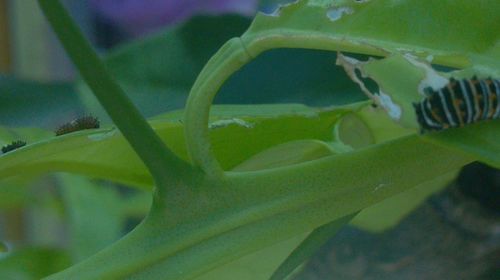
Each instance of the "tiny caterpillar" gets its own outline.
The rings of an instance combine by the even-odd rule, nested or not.
[[[10,143],[11,144],[4,145],[1,149],[4,154],[6,153],[14,150],[24,146],[27,144],[25,141],[19,140],[17,140]]]
[[[56,135],[57,136],[58,136],[86,129],[93,129],[98,128],[100,127],[100,123],[98,119],[94,117],[90,116],[86,116],[74,120],[61,126],[55,131]]]

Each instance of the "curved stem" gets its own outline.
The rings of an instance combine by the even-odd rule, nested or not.
[[[40,6],[76,67],[110,117],[145,164],[153,176],[160,192],[175,181],[190,177],[187,171],[191,170],[191,166],[179,158],[167,148],[136,108],[127,97],[121,88],[113,78],[72,19],[58,0],[39,0]]]
[[[198,77],[189,95],[185,113],[185,125],[186,141],[189,153],[193,163],[201,168],[209,177],[218,178],[223,177],[223,171],[216,159],[210,144],[208,126],[210,107],[213,99],[224,82],[235,72],[252,59],[247,53],[240,38],[233,38],[226,43],[212,58],[207,64]]]

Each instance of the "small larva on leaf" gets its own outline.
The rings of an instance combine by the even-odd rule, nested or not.
[[[471,79],[458,80],[451,78],[448,84],[439,90],[426,89],[426,96],[421,102],[413,104],[416,112],[418,122],[421,128],[421,132],[438,131],[450,128],[459,127],[485,120],[500,119],[500,80],[490,78],[486,79],[478,79],[474,77]]]
[[[56,135],[57,136],[58,136],[70,133],[77,131],[88,129],[93,129],[98,128],[100,127],[100,123],[98,119],[94,117],[90,116],[86,116],[79,118],[72,121],[61,126],[55,131]]]
[[[1,149],[4,154],[6,153],[14,150],[24,146],[27,144],[25,141],[19,140],[17,140],[10,143],[11,144],[4,145]]]

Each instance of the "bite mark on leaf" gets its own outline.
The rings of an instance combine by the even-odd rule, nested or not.
[[[231,125],[235,125],[240,126],[246,128],[253,128],[254,126],[254,124],[248,122],[238,118],[230,118],[232,119],[228,119],[215,121],[209,124],[209,128],[212,129],[214,129],[226,127]]]
[[[354,11],[352,8],[348,7],[338,7],[336,8],[332,8],[327,11],[327,17],[332,21],[336,21],[340,19],[345,15],[349,15],[354,13]]]

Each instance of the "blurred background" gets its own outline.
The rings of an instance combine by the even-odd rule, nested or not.
[[[61,0],[99,53],[112,73],[144,115],[148,117],[183,107],[191,86],[202,67],[224,42],[243,33],[258,12],[271,13],[282,4],[294,1],[264,0]],[[496,170],[477,163],[465,169],[444,191],[428,200],[406,216],[402,223],[387,231],[374,233],[351,227],[345,229],[328,243],[306,267],[298,279],[477,279],[499,279],[500,245],[499,201],[500,173]],[[150,194],[113,184],[66,173],[26,179],[19,177],[0,182],[0,238],[12,253],[0,255],[0,279],[36,279],[64,268],[91,255],[119,238],[138,223],[147,212],[150,202]],[[40,11],[36,0],[0,0],[0,145],[5,144],[23,134],[16,128],[32,127],[26,135],[36,140],[51,137],[55,128],[79,116],[90,114],[99,118],[104,127],[112,125],[106,114],[81,81]],[[336,54],[329,52],[287,49],[270,51],[260,56],[233,76],[223,87],[215,102],[222,104],[302,103],[312,106],[327,106],[351,103],[366,98],[335,64]]]

